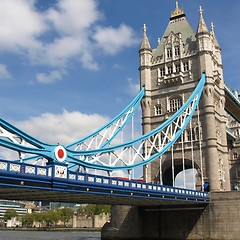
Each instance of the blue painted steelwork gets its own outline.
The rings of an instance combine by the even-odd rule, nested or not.
[[[52,191],[59,191],[67,193],[76,193],[100,195],[114,196],[143,199],[143,201],[147,199],[165,201],[172,200],[170,201],[187,202],[208,203],[209,199],[207,192],[192,190],[160,185],[146,183],[144,182],[114,178],[83,173],[78,173],[68,170],[66,164],[53,163],[48,166],[39,166],[23,163],[15,163],[4,160],[0,160],[0,187],[8,187],[32,189],[37,189],[41,191],[47,190]]]
[[[190,97],[183,106],[161,125],[150,132],[145,134],[140,137],[129,142],[106,148],[102,149],[98,149],[86,151],[74,151],[68,150],[68,157],[67,161],[79,165],[89,168],[99,169],[100,170],[111,171],[116,170],[125,169],[129,170],[136,167],[145,165],[153,161],[157,158],[163,154],[175,143],[182,133],[188,124],[199,102],[201,95],[205,82],[206,77],[203,73],[202,76],[197,86]],[[142,142],[147,140],[165,129],[170,127],[172,123],[173,124],[177,125],[176,120],[183,116],[184,120],[180,126],[179,126],[170,140],[159,150],[155,147],[154,149],[156,153],[153,154],[143,161],[130,165],[120,166],[100,165],[89,162],[84,161],[88,155],[90,159],[98,157],[104,154],[108,154],[114,152],[119,149],[133,148],[131,147],[138,142],[142,149],[143,145]],[[80,160],[75,157],[79,157],[84,156],[84,158]]]
[[[144,93],[144,88],[128,107],[114,119],[94,133],[83,139],[67,146],[66,148],[58,145],[48,145],[30,136],[8,123],[2,119],[0,119],[0,126],[4,136],[0,140],[0,146],[2,146],[18,152],[32,154],[34,157],[25,158],[21,158],[22,161],[31,160],[40,156],[45,158],[50,162],[65,162],[73,164],[77,166],[82,166],[88,168],[110,171],[122,169],[130,170],[136,167],[145,165],[153,161],[158,157],[165,153],[176,141],[185,129],[191,118],[199,102],[205,82],[205,74],[203,74],[197,86],[190,97],[183,106],[161,125],[150,132],[134,140],[121,144],[109,147],[106,146],[112,141],[125,125],[127,121],[132,115],[138,104],[141,100]],[[103,140],[98,148],[90,150],[86,149],[82,150],[72,150],[71,147],[79,144],[87,139],[92,138],[104,129],[106,129],[115,121],[120,119],[124,115],[126,115],[122,124],[112,132],[110,138]],[[154,143],[153,145],[151,139],[162,132],[165,134],[164,143],[158,148]],[[126,163],[124,159],[124,155],[126,151],[134,151],[135,153],[133,159],[130,163]],[[144,156],[140,151],[150,143],[152,144],[150,152],[148,149],[148,155]],[[106,163],[100,159],[109,158],[110,155],[115,157],[114,163]],[[137,158],[138,156],[140,160],[134,162]],[[25,141],[30,146],[24,145]],[[4,135],[4,131],[6,131],[7,135]],[[120,154],[116,152],[120,150]],[[120,165],[118,161],[122,163]]]
[[[22,158],[21,160],[17,159],[16,161],[21,161],[26,162],[35,160],[41,157],[45,158],[52,161],[58,161],[55,156],[54,151],[58,145],[52,145],[46,144],[42,142],[37,139],[30,136],[9,123],[1,118],[0,119],[0,127],[9,132],[13,134],[12,138],[16,138],[21,139],[19,142],[15,141],[10,141],[6,138],[0,140],[0,146],[8,148],[15,151],[32,154],[38,156],[34,156],[26,158]],[[86,141],[90,139],[91,140],[98,136],[98,135],[102,137],[101,141],[101,145],[97,149],[101,149],[109,145],[112,141],[121,131],[135,112],[141,100],[144,95],[144,88],[142,88],[138,95],[134,99],[126,108],[108,123],[93,133],[84,138],[66,146],[67,149],[72,149],[70,148],[76,147],[82,144],[86,145]],[[105,137],[101,135],[103,131],[107,131],[114,124],[114,129],[110,132],[110,136]],[[22,141],[29,144],[34,147],[27,147],[22,144]],[[94,149],[96,146],[94,144]],[[119,123],[117,122],[122,121]],[[91,147],[88,148],[92,149]]]
[[[135,98],[125,109],[108,123],[93,133],[89,135],[84,138],[66,146],[67,149],[69,149],[74,146],[78,145],[89,139],[94,137],[99,134],[103,130],[108,128],[117,121],[124,115],[130,111],[129,115],[128,113],[126,119],[124,119],[124,123],[121,124],[121,126],[119,126],[112,136],[104,142],[103,141],[102,145],[98,148],[101,149],[105,147],[111,143],[113,139],[117,136],[124,127],[129,120],[132,116],[136,110],[138,106],[144,95],[145,88],[142,88],[138,95]]]
[[[28,153],[34,155],[34,156],[26,158],[17,159],[16,162],[21,161],[26,162],[35,160],[41,157],[45,158],[51,161],[57,161],[54,151],[58,145],[51,145],[44,143],[33,137],[27,134],[22,131],[1,118],[0,119],[0,126],[2,130],[8,132],[12,134],[11,139],[8,139],[9,135],[8,133],[6,137],[0,139],[0,146],[8,148],[12,150],[17,151],[23,153]],[[78,145],[88,140],[93,138],[102,132],[103,130],[108,129],[120,119],[123,118],[120,124],[117,124],[117,126],[111,134],[112,136],[105,139],[101,141],[103,143],[99,147],[100,149],[110,144],[112,140],[116,137],[126,124],[132,116],[136,110],[141,100],[144,95],[144,88],[139,92],[139,93],[129,105],[120,113],[108,123],[93,133],[86,137],[73,143],[68,145],[66,148],[71,148],[76,145]],[[33,146],[25,147],[26,143]],[[24,144],[21,143],[24,142]]]
[[[9,123],[1,118],[0,119],[0,123],[1,131],[5,131],[11,133],[9,134],[13,134],[8,137],[11,138],[11,140],[7,138],[5,135],[4,138],[0,139],[0,146],[5,147],[12,150],[26,153],[39,155],[48,158],[46,159],[50,159],[54,158],[52,150],[53,149],[58,145],[52,145],[46,144],[31,136],[25,133]],[[21,144],[21,143],[24,139],[24,142],[29,144],[33,147],[29,147],[22,145]]]

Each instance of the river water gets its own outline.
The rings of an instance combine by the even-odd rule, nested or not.
[[[0,240],[100,240],[101,238],[101,233],[99,232],[92,232],[72,231],[66,231],[68,232],[60,231],[62,232],[54,231],[6,231],[2,230],[4,231],[0,231]]]

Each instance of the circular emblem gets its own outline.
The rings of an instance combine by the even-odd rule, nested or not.
[[[60,162],[64,162],[67,156],[66,149],[62,146],[57,146],[54,151],[55,156],[58,161]]]

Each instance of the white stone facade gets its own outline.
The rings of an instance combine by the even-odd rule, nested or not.
[[[182,146],[181,140],[184,142],[184,165],[185,169],[193,167],[192,160],[194,160],[194,168],[201,173],[201,161],[203,161],[203,170],[204,182],[209,181],[211,191],[225,191],[231,189],[229,169],[231,168],[229,156],[229,149],[226,132],[227,116],[225,109],[225,100],[223,70],[221,55],[221,50],[215,35],[213,23],[209,32],[203,17],[202,10],[200,7],[200,16],[197,31],[194,31],[188,22],[185,13],[177,5],[175,10],[172,14],[168,25],[161,39],[158,39],[158,43],[155,49],[151,48],[146,31],[146,26],[144,25],[143,37],[139,52],[140,62],[140,80],[141,87],[145,87],[145,96],[142,102],[142,115],[143,133],[149,132],[164,121],[176,111],[188,98],[197,84],[203,71],[206,73],[206,82],[199,106],[199,112],[200,124],[198,124],[198,117],[196,113],[193,118],[190,126],[187,127],[184,136],[174,147],[174,151],[175,177],[183,168]],[[149,182],[157,182],[162,180],[164,184],[168,184],[172,185],[171,171],[172,152],[170,151],[161,158],[162,166],[159,165],[160,160],[158,159],[145,169],[145,176]],[[202,140],[200,144],[199,138]]]

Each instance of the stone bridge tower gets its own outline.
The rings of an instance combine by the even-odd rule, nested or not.
[[[199,173],[202,165],[204,182],[209,182],[211,191],[223,191],[230,190],[229,168],[227,147],[226,124],[227,120],[226,113],[224,109],[225,103],[224,83],[222,66],[221,51],[220,47],[215,35],[212,23],[210,32],[205,23],[201,6],[199,12],[200,14],[198,26],[196,33],[192,28],[189,23],[183,10],[178,7],[178,3],[176,3],[176,8],[171,14],[170,20],[166,29],[161,39],[159,38],[155,49],[151,48],[147,35],[147,29],[145,24],[143,30],[143,37],[139,52],[140,64],[139,68],[141,85],[146,89],[145,96],[142,102],[142,121],[143,133],[147,132],[159,125],[181,107],[184,102],[188,99],[199,80],[203,71],[206,73],[206,82],[199,106],[199,115],[195,114],[190,125],[187,128],[182,138],[175,144],[173,154],[171,150],[160,159],[158,159],[145,168],[145,177],[148,182],[159,182],[163,184],[174,185],[174,179],[172,179],[172,157],[174,160],[174,174],[175,176],[184,169],[195,168]],[[184,160],[182,156],[182,146],[184,146]],[[195,163],[192,166],[193,158]],[[198,117],[200,120],[200,125],[198,122]]]

